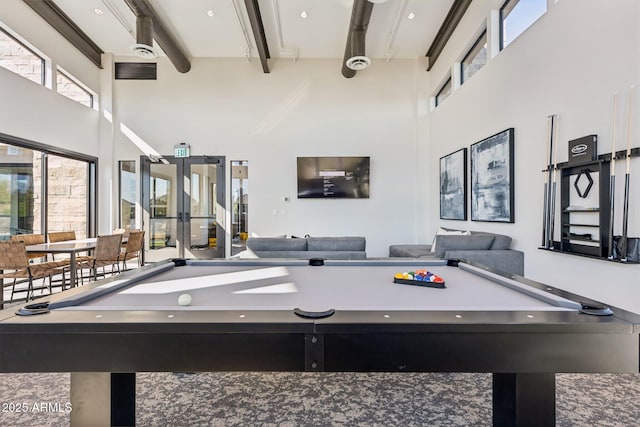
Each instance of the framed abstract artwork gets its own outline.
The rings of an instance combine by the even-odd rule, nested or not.
[[[511,223],[515,222],[514,209],[514,128],[509,128],[474,144],[470,147],[471,167],[471,221],[504,222]]]
[[[467,149],[464,148],[440,158],[440,219],[463,220],[467,220],[467,196],[466,192],[467,186]]]

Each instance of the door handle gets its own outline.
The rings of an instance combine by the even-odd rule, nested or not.
[[[184,213],[185,221],[186,222],[190,221],[190,216],[189,212],[186,212]]]
[[[182,212],[179,212],[177,215],[178,222],[182,222],[183,220],[183,216]]]

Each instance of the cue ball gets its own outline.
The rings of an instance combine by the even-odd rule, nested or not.
[[[178,304],[182,306],[187,306],[191,304],[192,298],[190,294],[181,294],[178,299]]]

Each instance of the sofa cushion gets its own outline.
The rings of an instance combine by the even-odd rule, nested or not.
[[[362,251],[347,251],[309,251],[301,253],[301,258],[308,259],[314,258],[333,259],[366,259],[366,252]]]
[[[509,236],[504,235],[485,232],[477,231],[472,231],[471,234],[473,235],[494,236],[493,243],[489,249],[494,250],[505,250],[510,249],[512,238]]]
[[[389,245],[389,257],[411,257],[434,256],[431,252],[431,245],[419,244],[409,244],[405,245]]]
[[[444,258],[449,259],[460,259],[485,266],[506,273],[524,276],[524,252],[511,249],[506,250],[474,251],[458,250],[460,251],[448,251],[444,254]]]
[[[307,239],[293,239],[269,237],[252,237],[247,240],[247,247],[252,250],[257,251],[303,251],[307,250]]]
[[[438,236],[449,235],[469,235],[470,233],[469,231],[465,231],[445,228],[441,226],[436,233],[433,240],[431,247],[431,253],[442,253],[437,246]]]
[[[436,252],[437,256],[442,257],[445,252],[455,250],[489,250],[494,240],[494,235],[470,235],[466,236],[446,235],[442,235],[438,237],[438,244]]]
[[[509,236],[497,234],[494,234],[494,239],[492,244],[490,248],[492,250],[506,250],[510,248],[511,246],[512,238]]]
[[[364,237],[346,236],[342,237],[309,237],[306,239],[307,243],[307,247],[309,251],[365,251],[366,245],[366,241]]]

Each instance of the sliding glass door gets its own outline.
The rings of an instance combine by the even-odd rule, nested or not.
[[[25,145],[20,146],[2,142],[4,140],[11,141],[11,137],[0,135],[0,240],[7,240],[11,235],[36,233],[45,235],[50,231],[75,231],[77,237],[82,238],[95,234],[95,184],[96,162],[75,156],[63,156],[52,153],[34,143],[33,148],[26,146],[26,141],[19,140]]]

